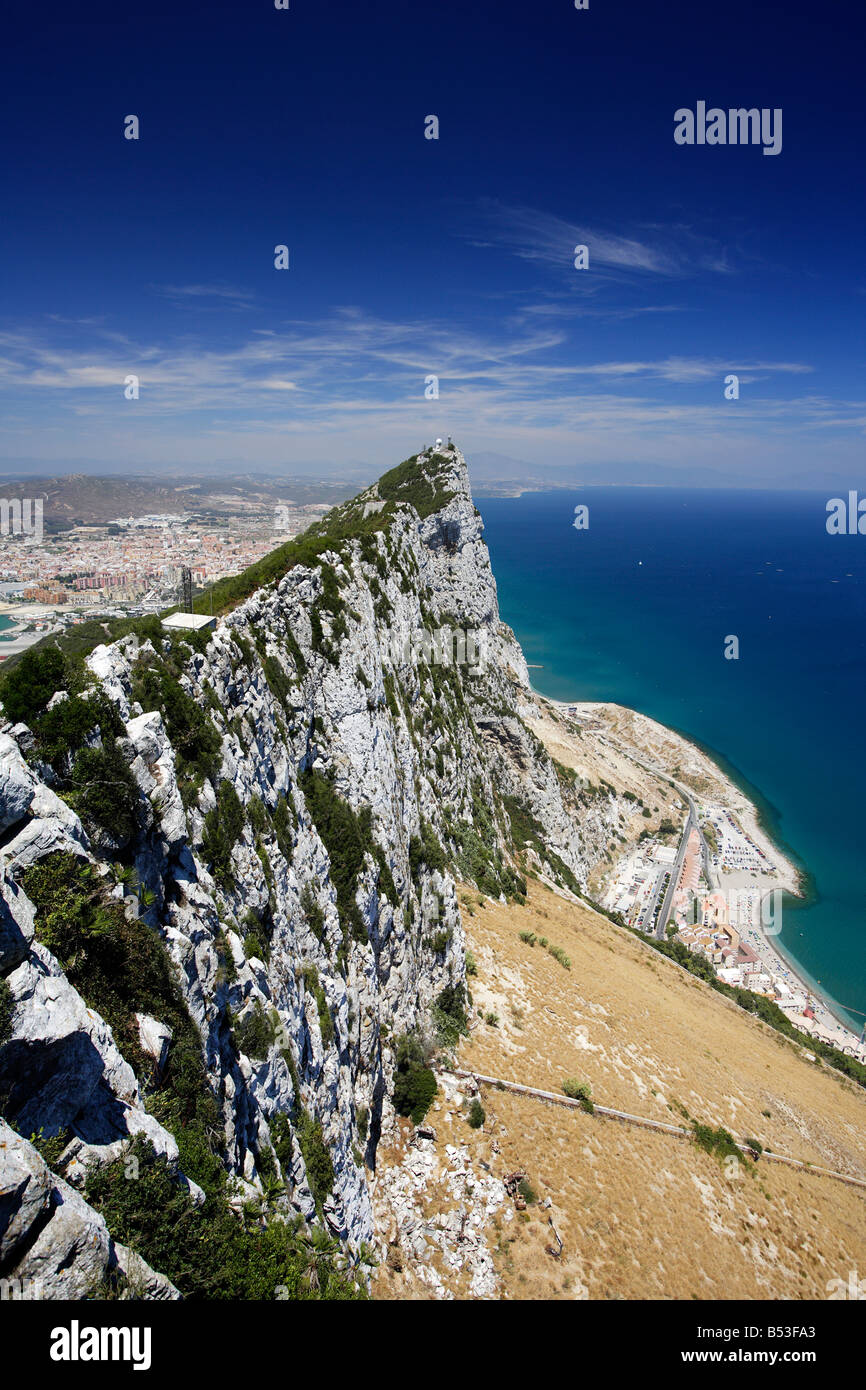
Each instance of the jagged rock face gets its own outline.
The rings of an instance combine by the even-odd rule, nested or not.
[[[464,981],[464,940],[453,875],[417,855],[426,824],[453,853],[455,823],[474,824],[479,803],[489,808],[493,847],[511,846],[502,795],[518,796],[544,831],[544,840],[578,879],[584,877],[584,846],[607,838],[606,826],[583,827],[564,800],[555,769],[524,721],[533,713],[525,662],[513,635],[499,620],[495,585],[462,454],[419,455],[415,469],[440,502],[434,507],[397,506],[379,532],[364,528],[245,600],[218,624],[203,652],[185,648],[180,684],[221,734],[219,772],[182,796],[176,750],[160,713],[138,702],[136,672],[159,653],[133,636],[93,651],[87,661],[95,683],[115,705],[126,731],[119,744],[140,790],[139,830],[132,846],[140,896],[127,905],[158,933],[177,968],[184,1001],[201,1035],[208,1076],[221,1107],[231,1173],[258,1188],[257,1156],[269,1147],[271,1123],[298,1101],[321,1123],[336,1177],[323,1214],[332,1232],[354,1245],[373,1236],[374,1220],[360,1150],[373,1165],[378,1136],[389,1123],[395,1038],[422,1025],[437,994]],[[87,858],[108,875],[110,852],[89,839],[77,815],[26,763],[27,730],[0,735],[0,813],[6,874],[0,906],[0,961],[15,1004],[12,1038],[0,1055],[0,1089],[14,1070],[12,1106],[20,1132],[71,1130],[80,1169],[115,1153],[118,1141],[142,1130],[171,1162],[178,1158],[174,1138],[147,1113],[141,1088],[103,1019],[86,1006],[48,950],[33,941],[33,908],[16,882],[28,867],[59,848]],[[311,777],[322,775],[356,814],[370,807],[369,842],[350,891],[360,928],[346,935],[339,860],[306,803]],[[210,861],[208,827],[228,782],[245,813],[225,871]],[[438,664],[419,637],[445,626],[471,631],[469,660],[462,666]],[[308,1219],[316,1210],[299,1144],[293,1137],[287,1200]],[[261,1008],[271,1022],[271,1040],[263,1055],[246,1056],[231,1025],[253,1018]],[[250,809],[257,797],[271,814],[285,796],[292,828],[277,836],[270,818],[256,827]],[[248,913],[269,924],[267,962],[244,945]],[[377,518],[384,499],[374,487],[354,504],[353,518]],[[369,1115],[366,1144],[359,1135],[360,1110]],[[150,1018],[145,1027],[158,1039],[161,1020]]]
[[[0,1270],[4,1271],[4,1296],[13,1299],[79,1299],[94,1295],[104,1280],[119,1272],[125,1276],[132,1293],[149,1299],[172,1300],[181,1296],[168,1279],[152,1270],[140,1257],[112,1239],[104,1221],[70,1185],[54,1175],[35,1148],[0,1119]]]

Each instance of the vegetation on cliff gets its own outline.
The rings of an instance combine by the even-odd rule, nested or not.
[[[148,1141],[140,1136],[132,1140],[121,1157],[89,1175],[85,1193],[92,1206],[103,1215],[115,1240],[130,1246],[152,1266],[168,1276],[184,1296],[193,1299],[251,1300],[315,1299],[340,1300],[364,1298],[363,1267],[352,1267],[338,1243],[321,1230],[308,1230],[299,1217],[288,1221],[275,1215],[264,1225],[257,1210],[248,1204],[239,1214],[230,1206],[231,1185],[217,1174],[207,1186],[204,1206],[196,1207],[190,1194],[177,1183],[165,1158],[156,1154]]]
[[[109,1023],[118,1046],[149,1094],[150,1109],[179,1139],[183,1127],[195,1123],[201,1131],[213,1134],[219,1115],[207,1079],[199,1034],[183,1000],[170,959],[158,934],[139,919],[128,917],[120,901],[108,895],[110,882],[100,878],[95,869],[71,854],[56,852],[37,862],[22,876],[22,887],[36,908],[35,929],[37,939],[53,954],[86,1003]],[[142,1051],[136,1012],[156,1017],[173,1030],[165,1067],[157,1077],[152,1059]]]

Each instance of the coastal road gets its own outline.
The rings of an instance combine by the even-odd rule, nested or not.
[[[681,871],[691,829],[696,828],[700,841],[703,870],[711,889],[717,886],[716,876],[712,868],[709,849],[700,827],[696,806],[689,789],[663,769],[641,758],[630,749],[623,746],[616,740],[606,739],[617,751],[655,776],[673,785],[686,800],[689,808],[688,818],[682,834],[678,853],[664,897],[654,934],[659,939],[664,940],[674,895]],[[647,919],[651,921],[657,899],[657,895],[647,910]]]
[[[706,848],[699,828],[694,803],[687,794],[689,812],[682,835],[677,856],[664,897],[655,932],[657,938],[664,940],[666,935],[666,928],[672,906],[673,898],[680,877],[691,830],[696,828],[706,853]]]
[[[646,770],[672,783],[680,794],[686,799],[689,809],[677,856],[664,897],[654,935],[659,939],[664,940],[673,900],[681,872],[691,830],[695,829],[699,836],[703,869],[710,887],[714,887],[714,876],[711,865],[708,846],[700,828],[696,805],[690,792],[682,783],[671,777],[668,773],[641,759],[634,754],[630,754],[633,760]],[[651,918],[655,903],[655,899],[647,915]]]

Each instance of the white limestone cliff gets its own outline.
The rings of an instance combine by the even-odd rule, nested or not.
[[[163,645],[129,636],[89,654],[89,671],[124,723],[120,747],[140,790],[136,833],[129,847],[137,891],[114,885],[111,848],[89,836],[80,819],[25,756],[30,733],[20,726],[0,735],[0,820],[3,866],[0,909],[0,967],[14,1002],[11,1037],[0,1051],[0,1094],[6,1092],[0,1178],[7,1193],[10,1165],[28,1168],[43,1205],[51,1181],[63,1195],[64,1221],[101,1222],[72,1185],[139,1132],[176,1165],[175,1137],[147,1111],[146,1094],[106,1022],[80,996],[50,952],[34,938],[34,911],[19,882],[27,869],[59,849],[93,863],[125,907],[157,933],[174,964],[186,1007],[199,1031],[209,1083],[219,1101],[228,1170],[247,1194],[262,1190],[260,1154],[270,1151],[272,1123],[298,1103],[320,1122],[336,1176],[322,1215],[329,1230],[353,1249],[375,1236],[366,1165],[374,1169],[378,1137],[390,1124],[395,1038],[423,1026],[441,990],[464,983],[464,939],[453,868],[469,876],[473,843],[461,842],[459,827],[476,825],[480,805],[488,811],[485,851],[508,867],[513,840],[503,797],[521,802],[553,858],[532,849],[539,870],[584,886],[588,861],[612,836],[606,813],[569,804],[551,761],[531,731],[532,700],[523,653],[499,618],[495,583],[461,453],[420,454],[411,475],[436,504],[417,509],[391,488],[392,513],[381,531],[354,524],[378,515],[387,500],[375,486],[339,513],[334,544],[249,596],[218,622],[203,651],[181,646],[180,686],[207,714],[220,736],[219,773],[183,795],[177,754],[160,711],[141,706],[136,673]],[[334,792],[358,814],[370,807],[370,843],[353,890],[362,930],[347,933],[338,908],[339,873],[307,803],[303,785],[311,772],[331,777]],[[483,670],[421,663],[401,649],[422,633],[446,627],[473,632],[483,652]],[[205,819],[227,782],[246,813],[226,879],[208,859]],[[284,1177],[287,1208],[313,1220],[315,1205],[297,1137]],[[47,1284],[45,1296],[70,1297],[119,1258],[101,1231],[97,1264]],[[27,1135],[70,1132],[63,1179],[41,1170]],[[237,1044],[238,1026],[262,1009],[273,1036],[264,1056],[250,1057]],[[254,824],[250,808],[258,797],[271,817],[283,796],[290,811],[290,841]],[[267,962],[244,949],[244,923],[250,911],[268,928]],[[451,867],[430,867],[416,852],[425,827],[433,827]],[[140,1020],[141,1038],[159,1060],[170,1045],[161,1019]],[[157,1275],[146,1271],[152,1296],[174,1296]],[[325,1027],[313,979],[317,979],[332,1026]],[[323,930],[313,930],[310,899],[322,914]],[[19,1275],[11,1250],[0,1270]],[[23,1222],[23,1197],[9,1219]]]

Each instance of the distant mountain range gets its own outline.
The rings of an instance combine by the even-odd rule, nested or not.
[[[615,464],[576,464],[567,466],[539,465],[497,453],[483,451],[472,455],[468,465],[476,497],[516,495],[520,492],[587,486],[634,486],[747,489],[780,489],[779,479],[757,471],[748,476],[720,471],[626,462]],[[853,485],[850,476],[828,473],[822,478],[815,474],[797,474],[784,479],[784,488],[796,490],[825,490],[843,494]]]
[[[118,517],[139,516],[155,513],[196,513],[220,517],[266,511],[279,503],[334,505],[354,494],[357,486],[336,481],[318,481],[289,477],[263,477],[251,474],[192,478],[167,475],[159,478],[147,474],[118,476],[74,473],[60,476],[0,477],[0,494],[9,499],[43,497],[46,529],[57,532],[79,525],[103,524]]]

